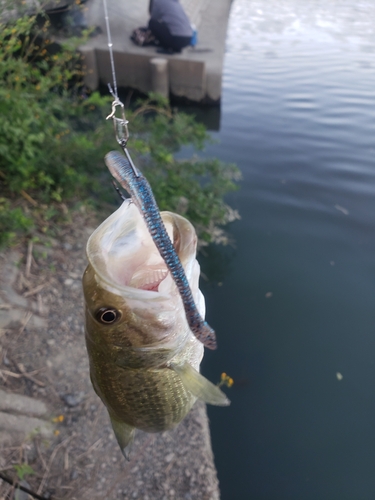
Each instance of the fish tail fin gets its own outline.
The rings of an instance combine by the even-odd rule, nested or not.
[[[110,415],[111,424],[118,443],[120,447],[121,451],[125,458],[129,461],[131,459],[129,458],[134,438],[135,432],[135,428],[127,424],[116,419]]]
[[[231,403],[224,392],[220,390],[220,388],[212,383],[191,366],[189,363],[186,362],[182,365],[171,363],[170,368],[174,370],[180,377],[185,388],[189,391],[196,397],[207,403],[218,406],[227,406]]]

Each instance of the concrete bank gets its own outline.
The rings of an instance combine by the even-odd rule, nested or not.
[[[31,490],[53,499],[64,498],[71,500],[218,500],[220,495],[211,446],[209,425],[205,405],[199,401],[184,420],[174,430],[157,434],[137,432],[129,463],[124,459],[115,440],[105,408],[94,392],[90,382],[88,361],[83,334],[83,306],[81,277],[86,266],[85,247],[87,239],[98,223],[94,214],[74,213],[71,223],[63,225],[56,240],[51,238],[0,254],[0,469],[15,478],[14,464],[29,464],[36,473],[27,478]],[[12,487],[0,480],[0,498],[7,498]]]
[[[118,87],[135,89],[144,93],[166,89],[168,93],[197,102],[218,103],[221,96],[222,74],[227,26],[230,12],[231,0],[180,0],[192,23],[196,25],[198,30],[198,45],[194,48],[187,48],[180,54],[170,55],[158,54],[155,47],[137,47],[129,38],[135,28],[147,25],[149,17],[148,10],[148,0],[108,0],[108,14],[112,38]],[[102,31],[81,48],[88,70],[86,84],[91,89],[97,89],[99,85],[112,82],[112,78],[103,4],[102,0],[88,0],[85,15],[89,26],[98,26]],[[160,62],[152,62],[156,57]]]

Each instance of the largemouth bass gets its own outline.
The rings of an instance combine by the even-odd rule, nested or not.
[[[88,266],[83,277],[83,286],[86,306],[86,341],[90,364],[90,375],[94,389],[107,408],[115,435],[124,456],[128,458],[136,428],[149,432],[158,432],[173,428],[184,418],[198,398],[213,405],[228,405],[229,401],[223,392],[199,373],[204,347],[192,332],[188,322],[185,308],[173,275],[155,245],[141,212],[131,200],[126,200],[121,207],[100,225],[90,237],[87,246]],[[184,217],[168,212],[161,212],[160,217],[181,263],[191,292],[193,301],[201,318],[205,316],[204,298],[198,287],[200,269],[195,257],[197,240],[194,228]]]

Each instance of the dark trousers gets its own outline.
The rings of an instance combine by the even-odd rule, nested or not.
[[[189,45],[191,41],[191,37],[185,37],[172,35],[169,30],[166,24],[155,20],[151,18],[148,26],[152,33],[159,41],[162,47],[166,49],[171,49],[176,52],[181,52],[181,49]]]

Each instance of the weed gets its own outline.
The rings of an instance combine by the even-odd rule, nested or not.
[[[13,465],[14,468],[18,477],[19,481],[23,481],[24,477],[27,475],[31,475],[35,474],[35,472],[33,468],[29,465],[24,463],[25,464],[17,464]]]
[[[47,234],[56,235],[60,223],[69,220],[69,212],[79,198],[84,201],[93,199],[97,201],[113,199],[109,173],[105,169],[103,157],[115,144],[112,125],[104,119],[110,109],[110,99],[95,92],[90,95],[84,93],[82,83],[83,71],[77,46],[83,39],[71,38],[60,47],[49,39],[49,25],[47,17],[43,25],[38,24],[35,16],[26,16],[0,24],[0,175],[0,245],[12,245],[23,235]],[[206,244],[210,242],[227,243],[221,227],[240,216],[224,202],[224,195],[235,188],[240,173],[235,166],[196,157],[180,160],[176,156],[184,145],[191,145],[197,150],[202,149],[210,137],[203,125],[197,123],[192,116],[172,110],[167,100],[152,93],[147,99],[139,102],[127,117],[131,123],[131,138],[129,148],[136,162],[148,177],[161,211],[167,209],[181,213],[194,223],[201,243]]]

